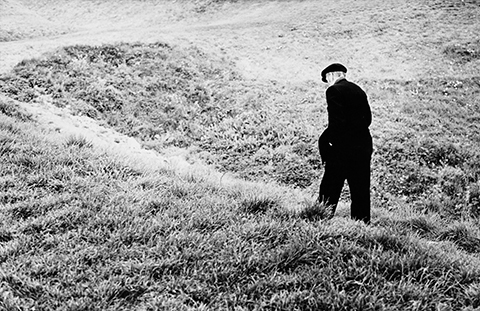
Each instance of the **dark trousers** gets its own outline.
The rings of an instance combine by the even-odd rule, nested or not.
[[[347,180],[349,186],[351,198],[351,218],[355,220],[361,220],[366,223],[370,223],[370,175],[371,149],[367,148],[356,148],[358,149],[340,150],[333,150],[325,164],[325,171],[320,186],[319,201],[332,208],[332,216],[336,209],[345,180]]]

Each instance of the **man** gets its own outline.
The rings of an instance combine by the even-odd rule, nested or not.
[[[319,138],[319,147],[322,161],[325,165],[325,171],[321,182],[319,194],[319,202],[330,208],[332,217],[335,212],[345,180],[348,182],[351,198],[351,219],[358,220],[370,223],[370,169],[371,155],[373,151],[372,140],[369,129],[371,122],[371,112],[366,93],[357,85],[346,79],[346,67],[338,63],[334,63],[325,68],[321,73],[322,81],[329,85],[326,91],[326,96],[328,115],[328,126]]]

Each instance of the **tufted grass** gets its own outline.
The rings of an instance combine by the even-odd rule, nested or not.
[[[317,134],[326,125],[323,86],[314,81],[291,82],[249,79],[236,71],[234,61],[194,46],[184,48],[161,42],[66,46],[36,59],[25,60],[0,78],[0,91],[7,96],[27,103],[45,100],[79,114],[90,116],[142,141],[144,146],[161,152],[168,146],[188,148],[190,156],[251,181],[214,182],[205,175],[184,173],[167,169],[148,170],[100,151],[82,135],[54,139],[8,101],[0,99],[0,310],[456,310],[471,311],[480,309],[479,243],[480,187],[479,111],[478,40],[466,40],[468,33],[447,40],[452,22],[462,21],[465,31],[475,30],[474,1],[464,1],[453,4],[443,0],[434,2],[430,12],[414,14],[398,5],[395,14],[364,14],[359,20],[366,29],[347,29],[354,24],[346,23],[335,34],[312,25],[289,26],[288,37],[313,35],[326,41],[340,36],[343,43],[356,36],[399,39],[395,64],[414,62],[410,50],[421,44],[402,41],[429,31],[419,42],[432,54],[439,65],[409,79],[371,75],[357,81],[368,93],[374,115],[372,129],[375,145],[372,178],[372,224],[368,226],[349,220],[345,192],[335,218],[328,220],[325,208],[314,203],[322,170],[316,149]],[[413,52],[418,59],[413,66],[426,63],[431,59]],[[410,17],[414,31],[408,32],[404,17]],[[299,191],[305,201],[294,201]],[[434,26],[441,20],[442,32]],[[349,43],[350,52],[358,46]]]
[[[433,214],[419,215],[413,211],[410,218],[384,210],[376,210],[373,224],[369,226],[340,217],[324,220],[314,217],[315,212],[289,210],[280,196],[258,186],[243,187],[241,183],[225,186],[196,175],[183,176],[165,169],[150,172],[133,168],[99,151],[82,138],[68,137],[56,142],[46,138],[50,133],[36,130],[36,126],[2,114],[0,121],[1,178],[0,217],[1,308],[8,310],[162,310],[218,309],[331,310],[435,310],[444,306],[456,310],[473,310],[480,306],[480,272],[478,268],[478,231],[475,224],[466,220],[448,224]]]

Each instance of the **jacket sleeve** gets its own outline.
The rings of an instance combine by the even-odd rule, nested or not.
[[[332,145],[330,143],[329,132],[328,128],[326,128],[321,135],[318,140],[318,146],[321,158],[323,164],[325,164],[329,158],[331,154],[331,149]]]
[[[362,121],[364,125],[364,126],[368,128],[371,124],[372,120],[372,116],[371,109],[366,95],[365,93],[365,97],[363,110]]]

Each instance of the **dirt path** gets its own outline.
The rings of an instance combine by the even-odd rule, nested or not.
[[[0,72],[6,72],[22,59],[36,57],[61,46],[76,44],[99,44],[120,41],[139,41],[144,42],[163,41],[174,44],[197,45],[208,52],[221,53],[236,61],[240,70],[249,78],[282,80],[294,83],[307,80],[318,80],[318,73],[328,62],[339,61],[348,64],[354,78],[378,76],[407,79],[413,77],[422,63],[406,50],[412,46],[400,46],[419,21],[412,21],[412,25],[400,25],[416,10],[420,15],[426,7],[407,5],[407,1],[382,1],[378,0],[362,1],[346,0],[342,5],[335,1],[242,1],[220,5],[213,1],[143,1],[139,3],[132,1],[112,1],[98,2],[81,0],[64,1],[1,0],[4,7],[10,5],[10,11],[3,9],[0,15],[0,26],[7,24],[11,38],[26,38],[18,41],[0,42]],[[391,10],[391,26],[383,25],[387,8]],[[389,31],[397,31],[398,38],[389,36]],[[394,26],[400,29],[389,29]]]
[[[17,18],[31,18],[30,25],[18,22],[17,29],[10,24],[11,31],[17,30],[18,36],[27,36],[21,40],[0,42],[0,73],[6,73],[24,59],[39,57],[43,54],[64,46],[79,44],[96,45],[121,41],[132,42],[154,42],[161,41],[177,45],[197,45],[209,52],[224,54],[237,62],[239,70],[254,78],[273,78],[280,73],[273,68],[263,68],[263,72],[259,71],[257,49],[268,53],[271,48],[267,45],[258,47],[254,40],[260,40],[266,42],[252,32],[268,37],[275,33],[274,38],[283,38],[282,31],[275,30],[276,20],[271,25],[269,19],[264,16],[271,6],[232,7],[228,14],[224,12],[191,16],[178,21],[178,12],[169,12],[168,23],[164,21],[157,23],[151,22],[166,14],[150,14],[140,19],[138,15],[144,12],[134,14],[130,17],[112,19],[108,16],[101,19],[95,19],[106,9],[99,6],[70,17],[83,26],[76,29],[67,27],[65,21],[46,22],[43,17],[28,10],[26,6],[20,6],[21,2],[8,0],[9,4],[14,4],[10,13]],[[156,169],[162,167],[174,168],[177,172],[200,173],[224,184],[235,183],[238,187],[238,181],[234,181],[232,177],[219,173],[198,163],[193,164],[186,161],[184,155],[187,151],[179,149],[166,150],[162,155],[150,150],[146,150],[133,138],[121,134],[85,116],[73,116],[67,108],[60,108],[53,106],[47,97],[36,103],[27,103],[15,102],[21,109],[34,117],[40,126],[66,139],[70,137],[84,137],[98,148],[137,165]],[[39,32],[49,36],[29,38],[23,28],[33,27],[36,22],[41,29],[31,33],[34,37]],[[37,11],[44,13],[52,8],[40,6]],[[0,100],[8,102],[12,100],[0,94]],[[144,8],[145,12],[151,11],[155,6]],[[68,19],[69,10],[62,18]],[[269,59],[263,59],[266,65]],[[60,5],[56,10],[63,10]],[[277,61],[281,62],[277,55]]]
[[[111,7],[97,3],[77,1],[68,3],[57,1],[55,6],[45,1],[30,1],[0,0],[0,24],[6,32],[0,32],[0,40],[2,33],[4,42],[0,42],[0,73],[7,73],[19,62],[25,59],[39,57],[43,54],[64,46],[79,44],[96,45],[121,41],[133,42],[137,41],[146,42],[162,41],[173,44],[184,45],[198,44],[210,52],[230,54],[238,47],[238,36],[245,37],[245,26],[239,27],[240,33],[233,31],[239,24],[246,23],[248,29],[269,25],[267,21],[250,24],[252,20],[264,19],[265,7],[232,7],[229,13],[198,14],[199,8],[188,6],[174,6],[169,2],[142,2],[141,6],[132,7],[130,2],[110,2]],[[156,168],[166,166],[178,169],[187,169],[190,165],[183,157],[184,151],[176,149],[165,152],[166,157],[149,150],[144,150],[136,140],[121,134],[85,116],[73,116],[68,109],[62,109],[54,106],[46,99],[38,103],[30,104],[17,102],[21,109],[30,114],[37,120],[40,126],[61,134],[67,138],[71,136],[81,136],[92,142],[96,147],[116,155],[120,154],[129,159],[140,159],[145,164]],[[246,73],[256,68],[255,64],[249,64],[250,56],[242,57],[243,51],[234,57]],[[9,101],[6,97],[2,96],[0,100]]]

